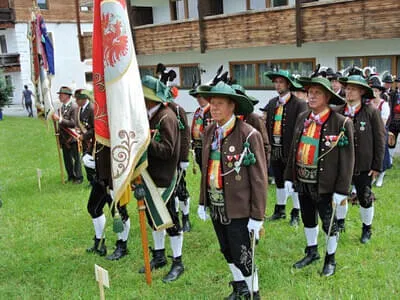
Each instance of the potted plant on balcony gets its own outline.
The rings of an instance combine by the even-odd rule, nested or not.
[[[7,105],[11,104],[11,99],[10,97],[13,90],[13,87],[10,85],[8,85],[5,79],[4,75],[2,71],[0,71],[0,119],[1,121],[3,116],[2,111],[3,107],[4,107]]]

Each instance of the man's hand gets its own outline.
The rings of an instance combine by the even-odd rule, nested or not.
[[[368,176],[372,176],[372,180],[375,180],[379,174],[379,172],[374,170],[370,170],[368,174]]]
[[[186,171],[189,166],[189,162],[181,161],[180,164],[180,169],[184,171]]]
[[[251,218],[250,218],[248,222],[248,223],[247,227],[250,234],[253,233],[256,240],[259,240],[260,236],[260,231],[263,225],[263,221],[258,221]]]
[[[209,217],[204,206],[205,205],[199,205],[198,210],[197,212],[200,219],[204,221],[205,221],[210,218]]]
[[[54,114],[53,113],[52,118],[54,121],[59,121],[60,119],[60,117],[58,115]]]
[[[284,187],[287,195],[291,195],[294,191],[293,186],[293,182],[291,181],[285,181],[284,183]]]

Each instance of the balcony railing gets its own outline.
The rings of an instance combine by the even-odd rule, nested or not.
[[[15,23],[15,14],[14,9],[10,8],[0,8],[0,28],[13,28]]]
[[[8,53],[6,54],[0,54],[0,68],[7,72],[20,71],[20,54],[18,53]]]

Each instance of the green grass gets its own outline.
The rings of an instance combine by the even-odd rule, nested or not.
[[[6,117],[0,124],[0,196],[4,203],[0,210],[0,299],[95,299],[99,297],[98,286],[94,279],[94,264],[98,264],[109,271],[111,288],[105,291],[107,299],[222,299],[231,292],[228,283],[231,279],[230,272],[221,254],[210,222],[203,223],[196,216],[199,187],[199,175],[193,175],[190,171],[187,178],[192,200],[191,210],[192,232],[185,234],[183,254],[185,273],[177,282],[166,285],[161,280],[171,266],[154,272],[152,287],[147,286],[143,276],[137,272],[142,265],[142,253],[135,200],[129,204],[132,228],[128,243],[129,255],[118,262],[111,262],[101,257],[86,253],[84,249],[92,243],[93,227],[86,206],[90,190],[84,185],[61,184],[55,140],[51,129],[47,130],[43,123],[35,119]],[[396,159],[394,168],[386,173],[384,188],[374,190],[378,199],[375,205],[375,215],[372,240],[367,246],[360,244],[361,225],[357,206],[350,207],[346,233],[341,235],[337,255],[337,273],[331,278],[321,278],[319,272],[322,268],[323,260],[301,270],[294,270],[291,265],[303,256],[305,240],[302,228],[291,228],[286,221],[265,224],[266,233],[257,248],[256,258],[260,273],[260,291],[264,299],[400,299],[400,264],[399,260],[400,232],[400,197],[397,192],[400,161]],[[107,209],[107,245],[110,253],[116,240]],[[274,185],[270,189],[266,214],[271,215],[275,202]],[[36,168],[42,169],[42,192],[38,190]],[[325,252],[325,240],[320,229],[320,255]],[[167,254],[171,254],[168,237],[166,243]],[[291,209],[290,199],[287,211]]]

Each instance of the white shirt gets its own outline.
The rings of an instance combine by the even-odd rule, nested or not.
[[[160,107],[161,105],[161,103],[157,105],[148,110],[147,112],[149,120],[153,117]]]

